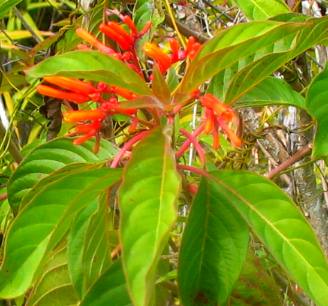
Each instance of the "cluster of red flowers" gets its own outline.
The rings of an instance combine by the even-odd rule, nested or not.
[[[157,63],[161,72],[164,73],[176,62],[185,60],[188,56],[191,60],[196,54],[201,46],[195,39],[194,37],[190,37],[187,42],[186,50],[181,49],[180,45],[176,39],[172,38],[169,40],[171,53],[169,54],[165,53],[161,48],[152,43],[146,43],[143,47],[144,52]]]
[[[102,125],[102,121],[109,115],[118,114],[122,114],[130,116],[134,116],[136,112],[136,109],[131,109],[121,108],[118,100],[118,96],[122,97],[129,100],[133,99],[137,96],[130,91],[116,86],[110,86],[104,83],[98,83],[97,87],[93,86],[90,82],[86,82],[70,78],[58,76],[50,76],[44,78],[44,81],[52,85],[52,86],[42,84],[37,86],[37,91],[41,94],[54,98],[66,100],[73,103],[82,104],[91,101],[99,103],[97,109],[87,110],[72,110],[64,113],[64,121],[77,124],[70,135],[81,135],[81,137],[74,140],[74,144],[80,144],[93,137],[98,136]],[[108,96],[108,98],[104,98],[104,94]]]
[[[129,116],[134,127],[138,124],[137,112],[136,108],[127,109],[120,106],[119,99],[132,100],[137,98],[136,94],[126,89],[100,82],[96,84],[62,76],[49,76],[44,78],[45,84],[38,85],[37,90],[40,94],[78,104],[84,104],[92,101],[96,108],[85,110],[70,110],[64,113],[64,121],[76,124],[70,135],[80,135],[74,140],[74,144],[80,144],[95,136],[99,140],[103,121],[110,115],[117,114],[123,114]],[[76,30],[77,35],[90,45],[79,45],[78,49],[88,49],[92,47],[125,63],[144,78],[136,52],[136,41],[149,30],[151,25],[149,23],[139,32],[130,17],[118,14],[123,24],[113,21],[101,24],[99,28],[111,41],[117,44],[115,49],[104,44],[88,32],[80,28]],[[211,94],[200,96],[198,92],[193,98],[198,98],[204,109],[204,118],[199,127],[191,134],[184,130],[180,132],[187,138],[178,151],[176,157],[181,157],[193,142],[201,161],[204,162],[204,152],[196,139],[201,133],[210,133],[213,137],[213,148],[219,148],[219,130],[223,131],[228,137],[233,145],[240,146],[242,142],[229,127],[230,122],[236,122],[236,115],[230,107],[224,104]],[[169,39],[170,50],[168,54],[155,44],[148,42],[144,44],[143,51],[158,67],[160,72],[164,74],[174,64],[187,58],[193,59],[201,46],[194,38],[190,37],[187,42],[186,48],[182,49],[176,39]],[[136,139],[140,140],[138,134]],[[135,143],[132,139],[131,144]]]

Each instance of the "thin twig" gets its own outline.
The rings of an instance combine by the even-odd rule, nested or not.
[[[309,144],[299,150],[289,158],[273,169],[266,175],[268,177],[267,178],[271,179],[275,176],[295,163],[300,160],[312,151],[312,144]]]
[[[18,9],[14,7],[14,11],[15,15],[19,18],[26,29],[27,30],[30,32],[34,40],[38,43],[42,42],[42,38],[41,40],[39,36],[26,21],[21,13]]]
[[[201,176],[208,177],[210,176],[209,173],[202,169],[191,166],[179,164],[177,166],[178,169],[183,170],[189,171]]]
[[[110,166],[110,168],[116,168],[118,165],[121,159],[127,151],[131,149],[134,144],[139,141],[146,137],[149,133],[149,130],[147,130],[139,133],[126,142],[119,152],[115,157],[113,161]]]
[[[196,32],[192,30],[182,23],[176,20],[175,21],[176,25],[179,30],[180,33],[186,37],[192,36],[196,38],[200,43],[202,43],[206,42],[209,38],[201,33]],[[165,21],[169,26],[173,27],[172,21],[169,15],[167,14],[165,14]]]

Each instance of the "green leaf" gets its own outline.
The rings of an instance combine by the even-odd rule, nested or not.
[[[262,82],[258,84],[251,90],[242,97],[236,102],[235,107],[244,107],[263,106],[275,104],[278,105],[292,105],[301,108],[305,109],[305,98],[300,94],[291,88],[291,86],[284,80],[273,77],[266,77]]]
[[[70,306],[78,304],[78,297],[73,286],[68,272],[66,250],[66,246],[59,246],[49,257],[46,264],[42,268],[42,273],[39,278],[32,291],[28,297],[27,304],[31,306]]]
[[[258,21],[237,25],[222,31],[212,39],[205,43],[196,57],[191,63],[177,91],[176,95],[186,95],[203,83],[211,78],[218,73],[238,62],[242,68],[246,64],[273,52],[280,52],[288,50],[292,47],[292,43],[293,39],[302,28],[311,26],[305,22],[288,22],[264,21]]]
[[[74,221],[71,228],[68,241],[68,263],[71,277],[74,285],[80,297],[84,296],[86,292],[110,264],[110,252],[108,225],[108,219],[106,198],[104,196],[101,200],[97,199],[94,203],[90,203],[86,208],[81,211]]]
[[[284,64],[288,62],[314,45],[320,44],[322,42],[327,39],[328,29],[328,17],[319,18],[311,19],[303,23],[305,26],[300,27],[301,30],[294,41],[293,46],[290,50],[268,54],[246,65],[232,76],[231,80],[229,82],[228,90],[224,100],[231,104],[235,102],[264,79],[278,69]]]
[[[155,96],[164,104],[166,104],[170,103],[170,98],[171,94],[167,84],[163,76],[160,72],[156,64],[153,70],[153,74],[152,89]]]
[[[30,80],[41,78],[50,75],[58,75],[79,78],[100,82],[100,81],[125,88],[141,95],[146,95],[151,93],[144,80],[134,71],[121,61],[109,56],[96,51],[73,51],[58,55],[48,58],[35,66],[27,70],[27,75]]]
[[[210,182],[204,178],[199,186],[199,190],[194,200],[183,236],[180,253],[179,262],[178,279],[182,303],[184,306],[209,305],[224,305],[232,290],[234,285],[238,278],[245,260],[248,248],[248,228],[246,223],[234,209],[226,203],[226,199],[212,187]]]
[[[131,158],[124,170],[122,184],[119,190],[119,203],[121,211],[120,236],[122,247],[122,258],[123,268],[126,276],[128,289],[132,300],[135,306],[145,306],[149,304],[154,287],[156,267],[161,253],[167,242],[170,230],[176,218],[176,209],[175,205],[180,189],[180,177],[176,170],[174,156],[170,142],[171,131],[167,126],[163,131],[159,129],[154,130],[135,147]]]
[[[0,18],[2,18],[6,16],[9,10],[24,0],[1,0],[0,7]]]
[[[96,155],[92,150],[95,141],[90,141],[78,146],[74,145],[71,138],[58,138],[39,146],[29,153],[13,174],[8,183],[8,196],[9,202],[14,211],[17,211],[23,198],[35,184],[39,182],[43,178],[52,172],[65,166],[72,163],[94,162],[105,161],[112,157],[116,152],[116,150],[110,142],[101,139],[99,151]]]
[[[313,117],[316,120],[317,126],[313,149],[312,153],[314,158],[318,158],[323,157],[328,155],[328,136],[327,132],[328,124],[328,109],[327,105],[328,91],[328,65],[322,72],[315,77],[308,90],[306,98],[306,105],[309,112]]]
[[[156,108],[162,110],[166,109],[165,108],[165,106],[157,97],[153,96],[140,96],[132,100],[129,100],[120,102],[120,108],[126,109],[133,108],[138,108],[136,109],[145,108]]]
[[[328,263],[315,235],[311,227],[300,211],[292,201],[280,188],[270,181],[253,173],[232,171],[218,171],[213,173],[213,186],[221,196],[225,198],[225,202],[238,211],[253,231],[264,244],[277,261],[288,273],[319,306],[326,306],[328,299]]]
[[[4,257],[0,277],[0,298],[13,298],[23,294],[31,285],[37,269],[46,252],[50,245],[54,246],[62,237],[75,214],[91,203],[107,188],[119,180],[121,172],[117,169],[99,168],[101,165],[82,165],[67,166],[47,177],[34,187],[26,197],[29,201],[20,212],[11,226],[6,239]]]
[[[132,306],[128,293],[122,268],[121,262],[122,261],[118,260],[112,264],[112,265],[96,282],[82,301],[80,305],[83,306]]]
[[[288,7],[283,0],[233,0],[236,4],[243,12],[248,19],[253,20],[264,20],[276,15],[288,13],[290,12]]]

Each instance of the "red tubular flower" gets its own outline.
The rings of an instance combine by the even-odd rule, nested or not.
[[[92,84],[88,82],[84,82],[76,79],[66,77],[56,76],[46,76],[48,77],[44,77],[44,81],[62,88],[79,94],[88,95],[92,94],[97,92],[97,90]]]
[[[136,94],[131,91],[127,89],[116,86],[111,86],[106,84],[102,82],[100,82],[99,84],[98,82],[97,88],[98,92],[106,93],[110,94],[114,94],[129,100],[135,99],[137,96]]]
[[[59,99],[66,100],[79,104],[84,103],[90,100],[88,96],[82,94],[71,92],[69,92],[54,88],[49,86],[43,85],[38,85],[36,89],[38,93],[42,94],[43,95]]]
[[[142,36],[150,30],[151,26],[151,21],[148,21],[143,28],[138,34],[138,37],[141,37]]]
[[[121,15],[120,17],[123,22],[130,28],[132,34],[136,37],[138,36],[138,31],[133,21],[130,17],[131,16],[125,15]]]
[[[224,132],[227,136],[233,145],[237,147],[241,147],[242,143],[241,139],[231,130],[221,118],[218,118],[218,122],[220,127]]]
[[[195,38],[192,36],[190,36],[187,42],[186,51],[185,49],[186,56],[187,56],[192,59],[196,56],[197,52],[200,50],[201,44],[197,42]]]
[[[205,124],[204,133],[211,133],[213,137],[213,148],[215,149],[219,147],[219,143],[218,128],[222,129],[229,139],[234,146],[239,147],[242,145],[241,139],[229,128],[228,123],[232,122],[236,117],[234,111],[227,105],[218,100],[216,97],[211,94],[207,94],[200,98],[201,103],[205,108]]]
[[[98,121],[104,120],[106,116],[107,116],[105,112],[101,110],[96,109],[94,110],[88,110],[70,111],[63,114],[64,120],[67,122],[76,122],[87,121],[91,121],[100,120]]]
[[[101,122],[99,121],[94,121],[96,122],[90,123],[82,124],[75,126],[73,132],[70,133],[70,135],[85,134],[90,132],[91,131],[95,131],[101,128]]]
[[[233,110],[227,105],[218,100],[214,95],[210,94],[205,94],[204,96],[200,97],[201,104],[205,107],[210,109],[218,116],[224,116],[227,120],[231,120],[235,115]]]
[[[136,113],[137,110],[133,108],[122,108],[118,102],[116,98],[111,98],[110,100],[101,104],[100,109],[102,111],[108,114],[117,114],[117,113],[126,115],[130,116]]]
[[[96,136],[96,135],[98,131],[94,130],[92,130],[78,138],[73,141],[73,144],[78,145],[82,144],[93,137]],[[96,152],[99,150],[95,149],[93,150]]]
[[[159,47],[154,44],[148,42],[143,46],[143,50],[146,54],[148,56],[154,60],[159,66],[159,68],[162,73],[166,72],[168,68],[172,65],[172,62],[170,56],[162,51]]]
[[[193,37],[189,37],[186,50],[182,50],[177,40],[172,37],[169,41],[171,52],[171,54],[167,54],[156,45],[148,42],[142,47],[147,56],[151,57],[159,66],[161,73],[165,73],[169,69],[171,65],[179,61],[185,60],[187,56],[191,58],[195,56],[201,46]]]
[[[124,88],[123,88],[116,86],[111,86],[110,89],[111,92],[128,100],[136,99],[137,95],[131,91]]]
[[[172,51],[171,58],[172,62],[174,63],[180,60],[179,54],[180,46],[177,40],[173,38],[172,37],[169,41],[171,50]]]
[[[151,21],[146,22],[146,23],[142,29],[138,32],[137,28],[130,16],[126,15],[119,14],[120,19],[128,26],[131,32],[131,34],[129,34],[135,38],[139,38],[145,34],[150,29],[151,25]]]
[[[81,38],[87,42],[93,47],[106,54],[112,55],[118,57],[120,56],[111,48],[107,46],[102,43],[92,35],[86,31],[81,28],[77,28],[79,29],[76,29],[76,34]]]
[[[118,24],[115,22],[109,22],[107,26],[106,24],[101,24],[99,27],[100,31],[104,33],[107,36],[118,44],[121,49],[127,51],[127,50],[131,50],[134,46],[134,41],[132,37]]]

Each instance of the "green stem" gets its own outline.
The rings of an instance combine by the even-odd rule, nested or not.
[[[19,163],[21,162],[23,158],[18,147],[11,137],[6,135],[7,133],[7,132],[3,125],[1,121],[0,122],[0,139],[3,139],[5,143],[5,139],[8,137],[8,139],[7,141],[9,142],[8,149],[15,162]]]

